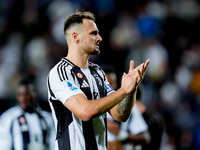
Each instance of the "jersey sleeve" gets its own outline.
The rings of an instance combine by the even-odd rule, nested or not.
[[[48,87],[49,97],[53,100],[58,100],[62,102],[64,104],[65,102],[68,98],[77,94],[83,93],[80,89],[71,78],[69,78],[65,80],[60,80],[58,74],[54,71],[55,72],[50,72],[48,79]]]
[[[107,95],[108,95],[113,92],[115,91],[111,86],[106,77],[105,72],[104,75],[105,79],[104,83],[106,87]]]
[[[115,91],[111,86],[107,80],[106,84],[106,88],[107,94],[108,95],[113,92]]]

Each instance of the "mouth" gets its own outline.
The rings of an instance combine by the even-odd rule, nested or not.
[[[96,43],[96,48],[99,49],[99,42]]]
[[[96,45],[96,49],[99,49],[99,45]]]
[[[21,103],[20,105],[22,109],[26,109],[27,108],[27,104],[25,103]]]

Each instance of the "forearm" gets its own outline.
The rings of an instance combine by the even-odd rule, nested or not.
[[[108,111],[114,107],[124,99],[127,95],[127,93],[122,89],[120,89],[116,91],[103,98],[99,99],[94,101],[94,105],[92,106],[93,105],[89,105],[93,107],[90,109],[94,109],[94,107],[97,111],[98,109],[98,114],[96,115],[100,115]]]
[[[126,91],[124,89],[120,88],[120,89],[114,92],[113,92],[107,96],[106,97],[94,100],[88,100],[84,94],[78,94],[71,97],[66,100],[65,105],[68,109],[76,115],[76,116],[85,121],[91,120],[91,119],[99,116],[103,114],[108,111],[115,106],[125,98],[128,93],[126,93]]]
[[[135,103],[137,89],[135,89],[135,90],[124,98],[116,107],[111,110],[111,114],[115,120],[121,122],[125,122],[129,117],[131,113],[133,107]]]

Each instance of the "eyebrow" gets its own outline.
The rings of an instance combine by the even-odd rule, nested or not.
[[[94,30],[89,33],[95,34],[98,34],[100,32],[98,30]]]

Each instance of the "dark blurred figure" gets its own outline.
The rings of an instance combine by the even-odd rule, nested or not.
[[[37,105],[36,93],[33,85],[30,81],[25,79],[20,82],[17,88],[17,100],[19,104],[9,109],[2,114],[0,118],[0,148],[6,150],[30,150],[34,149],[41,150],[53,150],[54,148],[55,133],[53,121],[52,117],[50,113],[46,111],[42,111]]]
[[[111,116],[110,118],[109,113],[107,116],[107,120],[108,138],[108,150],[127,150],[137,149],[142,146],[139,146],[147,143],[148,143],[150,138],[149,133],[147,127],[147,125],[144,120],[141,113],[140,114],[139,110],[136,105],[135,105],[131,114],[131,116],[127,122],[125,123],[120,123],[113,120]],[[101,66],[105,73],[107,79],[110,84],[115,91],[118,88],[116,71],[114,67],[115,66],[110,65],[103,65]],[[132,130],[128,132],[128,130],[130,130],[130,128],[134,129]],[[127,132],[125,131],[124,133],[124,129],[127,130]]]
[[[107,124],[108,134],[107,132],[108,136],[108,150],[123,150],[123,146],[121,142],[117,140],[117,137],[120,131],[120,123],[115,121],[109,114],[108,112],[107,114]],[[111,86],[114,90],[117,90],[118,86],[117,81],[117,77],[116,72],[114,67],[110,65],[103,65],[101,66],[105,73],[107,79]]]
[[[142,102],[141,100],[142,94],[142,86],[139,86],[138,90],[137,91],[136,99],[136,103],[139,109],[142,114],[142,115],[148,126],[148,130],[150,134],[151,138],[151,139],[150,143],[146,144],[145,143],[142,147],[142,150],[159,150],[160,148],[162,137],[164,129],[164,123],[162,117],[156,112],[148,111],[146,107]]]

